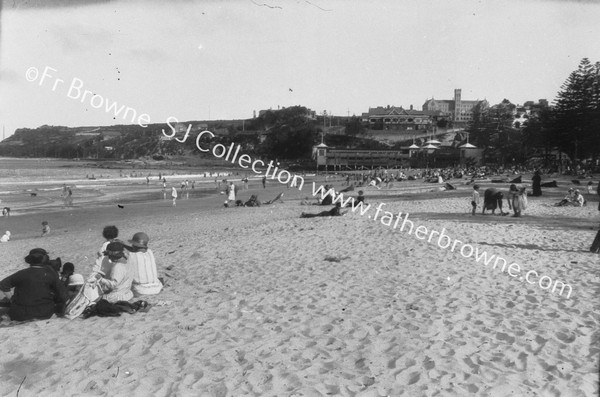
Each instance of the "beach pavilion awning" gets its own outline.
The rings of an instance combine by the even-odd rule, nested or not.
[[[425,142],[427,144],[440,145],[441,143],[441,142],[434,139],[432,139]]]
[[[428,144],[428,145],[422,147],[422,149],[439,149],[438,147],[432,144]]]
[[[459,146],[459,148],[464,149],[473,149],[477,148],[477,147],[467,142],[463,145]]]
[[[420,149],[420,147],[413,143],[409,148],[410,149]]]

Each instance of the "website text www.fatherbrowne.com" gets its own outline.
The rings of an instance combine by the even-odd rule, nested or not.
[[[255,174],[262,175],[263,171],[256,167],[268,167],[263,176],[302,190],[304,183],[304,178],[279,168],[280,163],[274,164],[272,160],[267,163],[261,160],[254,160],[247,154],[238,155],[242,147],[233,143],[228,148],[221,144],[214,145],[211,150],[201,146],[201,138],[206,135],[213,139],[215,135],[211,132],[206,130],[199,133],[196,138],[196,147],[202,152],[206,153],[211,151],[214,156],[230,162],[246,169],[251,168]],[[434,230],[428,231],[424,225],[418,225],[415,230],[414,234],[417,239],[426,240],[429,244],[437,235],[437,245],[443,249],[449,249],[453,253],[456,249],[465,258],[475,257],[476,262],[480,262],[487,266],[493,261],[494,270],[502,261],[501,272],[507,271],[510,276],[515,278],[522,273],[520,265],[516,263],[509,264],[503,257],[495,255],[488,256],[486,251],[480,252],[479,247],[464,243],[459,240],[452,241],[443,228],[441,233]],[[135,109],[123,105],[119,106],[116,101],[112,101],[84,88],[82,79],[72,78],[67,93],[67,97],[84,103],[88,101],[93,108],[98,109],[102,108],[108,113],[113,113],[115,117],[119,116],[143,127],[147,127],[150,122],[150,115],[143,113],[139,115]],[[368,218],[394,229],[398,228],[401,219],[400,231],[407,229],[407,234],[412,234],[415,223],[408,219],[408,212],[402,220],[402,211],[395,216],[390,212],[381,210],[386,203],[381,203],[376,207],[374,216]],[[320,194],[322,200],[330,194],[334,204],[340,202],[342,206],[346,207],[350,204],[352,212],[360,209],[360,215],[364,215],[371,210],[371,205],[361,202],[357,204],[352,196],[344,200],[343,194],[336,194],[333,189],[325,191],[322,185],[318,190],[313,182],[313,196]],[[56,91],[65,81],[53,75],[56,69],[46,66],[41,74],[37,67],[29,67],[24,75],[28,82],[37,82],[39,86],[53,81],[52,91]],[[553,293],[560,284],[560,296],[568,286],[567,300],[573,291],[570,285],[557,280],[553,283],[551,278],[547,276],[541,276],[537,282],[540,288],[547,290],[552,286]],[[519,277],[520,282],[526,281],[530,284],[534,284],[538,273],[532,270]],[[173,133],[167,134],[163,128],[162,133],[169,138],[174,138],[177,131],[170,122],[178,123],[177,119],[173,117],[168,117],[167,124]],[[191,123],[183,138],[175,138],[178,142],[185,143],[191,131]]]
[[[511,277],[516,278],[521,282],[525,281],[530,284],[536,284],[545,291],[551,288],[553,293],[560,287],[558,294],[562,296],[563,292],[568,288],[567,300],[571,297],[572,287],[558,280],[554,281],[548,276],[537,277],[540,275],[532,269],[522,275],[521,266],[514,262],[510,264],[502,257],[498,255],[488,255],[487,251],[480,250],[479,246],[464,243],[447,235],[444,227],[441,232],[434,230],[429,231],[424,225],[418,225],[415,229],[415,222],[409,219],[409,214],[405,213],[403,218],[401,210],[396,216],[388,211],[383,211],[384,203],[380,203],[374,209],[375,213],[367,217],[393,229],[397,229],[410,235],[414,232],[416,238],[438,246],[443,249],[448,249],[452,252],[458,251],[465,258],[474,258],[477,263],[481,263],[487,266],[493,262],[493,270],[501,264],[500,271],[508,273]],[[372,213],[372,205],[358,202],[352,197],[345,198],[343,193],[336,193],[333,189],[325,190],[324,186],[317,187],[313,181],[312,188],[312,196],[320,195],[321,200],[331,195],[333,205],[339,203],[344,207],[349,207],[353,213],[358,210],[361,216]]]

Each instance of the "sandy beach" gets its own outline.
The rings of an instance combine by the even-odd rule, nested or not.
[[[1,219],[3,229],[14,230],[14,241],[0,245],[3,255],[2,278],[27,265],[22,261],[29,249],[40,246],[75,264],[78,273],[90,273],[93,256],[102,243],[101,228],[114,223],[125,240],[140,230],[147,232],[165,285],[163,292],[148,299],[152,308],[146,313],[124,314],[116,318],[60,319],[15,324],[3,316],[0,325],[3,353],[0,357],[0,395],[39,396],[540,396],[593,396],[598,394],[599,256],[588,251],[598,225],[597,197],[587,196],[590,203],[584,208],[552,207],[564,194],[565,188],[545,190],[541,198],[531,198],[522,218],[469,215],[471,186],[459,185],[455,192],[435,192],[365,189],[368,204],[385,203],[385,211],[410,213],[410,220],[431,230],[445,230],[451,237],[480,247],[573,286],[570,298],[527,284],[498,271],[352,211],[342,217],[299,219],[300,212],[318,212],[326,208],[300,205],[300,198],[311,195],[309,185],[300,192],[272,182],[266,190],[256,185],[240,193],[244,200],[257,191],[263,201],[284,190],[284,202],[258,208],[223,208],[223,196],[216,191],[203,197],[180,200],[174,208],[169,199],[117,205],[87,206],[32,213]],[[40,239],[42,217],[52,225],[51,235]]]

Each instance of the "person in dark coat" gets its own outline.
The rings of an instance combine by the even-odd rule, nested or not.
[[[492,214],[496,214],[495,213],[496,208],[499,208],[501,215],[504,215],[502,202],[504,197],[504,194],[495,188],[487,188],[484,193],[484,201],[482,211],[483,215],[487,209],[492,210]]]
[[[533,192],[532,196],[540,196],[542,195],[541,184],[541,178],[540,171],[536,170],[533,177],[532,178],[532,188]]]
[[[63,307],[68,299],[67,291],[60,279],[56,271],[47,265],[49,260],[48,255],[43,253],[41,249],[34,249],[25,258],[25,262],[31,266],[17,272],[0,281],[0,289],[11,301],[9,312],[10,320],[23,321],[37,319],[48,319],[55,313],[56,307]],[[10,292],[14,287],[14,293]]]

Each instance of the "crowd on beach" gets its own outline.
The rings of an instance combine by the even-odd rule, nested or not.
[[[50,259],[50,253],[42,248],[33,248],[24,259],[28,267],[6,277],[0,281],[0,289],[5,295],[4,300],[0,301],[0,306],[8,307],[8,316],[15,321],[23,321],[50,318],[54,316],[64,316],[68,318],[96,315],[113,315],[122,312],[148,311],[149,305],[144,299],[132,303],[132,299],[160,293],[163,287],[163,282],[158,276],[154,254],[148,245],[150,239],[146,233],[138,232],[126,243],[118,239],[118,228],[114,226],[105,226],[102,234],[105,240],[96,255],[96,260],[91,273],[87,278],[75,272],[75,265],[70,262],[62,263],[62,258]]]

